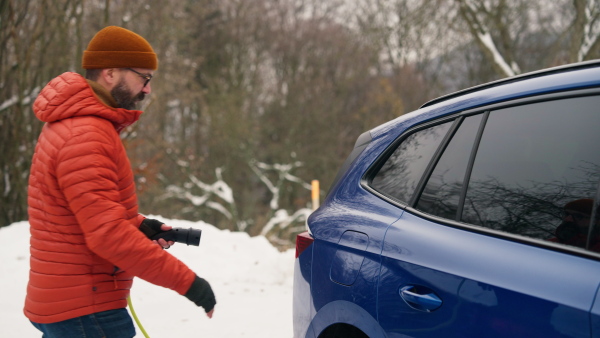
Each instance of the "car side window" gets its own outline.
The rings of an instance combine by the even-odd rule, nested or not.
[[[593,202],[598,186],[600,159],[598,148],[600,141],[600,116],[598,112],[600,97],[580,97],[525,105],[491,111],[481,138],[470,176],[461,221],[492,229],[582,247],[588,246],[591,250],[600,251],[600,239],[596,231],[588,244],[588,233],[591,225],[597,229],[597,222],[592,220]]]
[[[422,130],[413,133],[404,140],[387,160],[371,182],[371,187],[380,192],[396,199],[401,202],[408,203],[412,197],[426,168],[445,137],[452,124],[452,121]]]
[[[438,162],[419,199],[416,208],[427,213],[454,220],[456,219],[468,164],[480,125],[482,120],[483,114],[466,117],[455,134]]]

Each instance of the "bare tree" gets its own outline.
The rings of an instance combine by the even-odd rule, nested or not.
[[[597,57],[596,51],[600,42],[600,4],[595,0],[573,0],[575,15],[572,24],[572,36],[570,46],[570,60],[571,62],[588,60]]]
[[[500,77],[598,56],[598,4],[592,0],[529,1],[417,0],[185,0],[179,1],[157,0],[0,0],[0,131],[0,194],[0,226],[26,218],[26,188],[31,156],[42,124],[32,115],[31,104],[39,91],[50,79],[65,71],[79,71],[84,44],[100,29],[108,25],[117,25],[134,30],[147,38],[159,56],[159,67],[151,84],[153,93],[144,102],[142,119],[122,134],[136,176],[140,209],[170,217],[202,219],[221,228],[274,235],[281,244],[293,237],[311,200],[302,182],[319,179],[325,191],[360,133],[413,109],[432,97]],[[271,179],[267,185],[263,172],[256,170],[257,163],[283,170],[286,164],[303,163],[293,168],[296,181]],[[236,198],[230,198],[217,189],[225,187]],[[277,209],[270,208],[276,191]]]
[[[492,65],[499,77],[513,76],[527,70],[533,70],[565,63],[577,62],[596,58],[598,54],[600,27],[599,19],[600,7],[596,0],[580,0],[548,2],[544,1],[516,1],[496,0],[492,1],[454,0],[462,21],[453,27],[460,32],[460,23],[465,23],[470,35],[485,56],[486,61]],[[534,49],[530,47],[534,39],[543,42],[532,54],[524,54]],[[568,51],[566,57],[562,56],[564,50]],[[562,17],[559,13],[565,13]],[[540,54],[541,49],[544,53]]]
[[[60,1],[38,0],[5,0],[0,2],[0,41],[3,46],[0,50],[0,112],[0,146],[2,155],[0,159],[0,226],[27,218],[27,182],[30,163],[41,124],[34,116],[30,108],[39,91],[52,77],[74,65],[74,52],[79,46],[80,40],[77,38],[81,21],[81,0],[64,0]]]
[[[520,73],[521,70],[513,54],[516,50],[515,46],[519,35],[523,31],[520,29],[512,29],[511,24],[522,23],[522,20],[517,21],[511,14],[519,13],[523,6],[514,6],[514,2],[508,2],[504,0],[494,1],[496,3],[471,0],[455,0],[459,6],[459,11],[461,16],[465,21],[471,33],[481,50],[483,50],[486,56],[492,63],[497,72],[506,76],[513,76]],[[492,30],[496,32],[495,36],[492,35]]]

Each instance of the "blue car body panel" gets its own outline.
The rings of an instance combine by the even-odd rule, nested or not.
[[[398,336],[441,337],[561,337],[589,337],[590,329],[589,315],[600,280],[600,262],[579,257],[450,227],[427,221],[406,212],[388,231],[385,240],[379,289],[379,322],[390,337]],[[443,304],[437,311],[430,312],[416,310],[404,301],[397,292],[405,285],[413,285],[431,290],[442,300]]]
[[[468,228],[450,225],[425,217],[399,203],[391,203],[363,185],[364,175],[378,158],[407,130],[431,120],[460,112],[503,102],[553,93],[600,87],[600,62],[590,62],[505,80],[464,91],[388,122],[370,131],[370,142],[354,153],[346,170],[340,174],[320,208],[309,217],[307,224],[315,242],[296,259],[294,286],[294,337],[318,337],[328,326],[341,323],[357,327],[372,337],[600,337],[600,260],[584,255],[578,255],[520,242]]]
[[[591,317],[590,315],[592,328],[591,331],[591,336],[596,338],[600,336],[600,291],[598,291],[594,300],[594,304],[591,311]]]

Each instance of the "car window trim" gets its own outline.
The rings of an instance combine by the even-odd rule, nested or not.
[[[429,214],[411,207],[406,207],[403,210],[426,220],[437,223],[441,225],[492,237],[507,240],[545,249],[561,252],[598,261],[600,261],[600,253],[581,248],[566,245],[534,238],[501,231],[461,222]]]
[[[587,238],[586,245],[586,249],[589,250],[592,243],[591,244],[592,237],[597,227],[599,226],[596,221],[600,202],[600,177],[597,184],[596,193],[594,197],[593,204],[592,212],[590,218],[590,223],[589,225]]]
[[[469,158],[469,162],[465,171],[465,175],[463,181],[463,185],[459,199],[456,215],[454,220],[459,221],[462,219],[462,215],[464,208],[464,202],[465,202],[471,175],[475,160],[479,147],[485,127],[490,114],[490,110],[487,110],[482,113],[483,114],[476,137],[472,146],[471,153]],[[472,116],[477,114],[473,114]]]
[[[451,99],[490,88],[499,87],[508,83],[518,81],[522,81],[528,79],[539,78],[545,76],[562,73],[566,73],[580,70],[581,69],[598,67],[599,60],[590,60],[579,63],[574,68],[573,65],[563,65],[531,72],[525,73],[511,77],[509,77],[482,84],[460,90],[428,101],[419,107],[424,108],[438,104]]]

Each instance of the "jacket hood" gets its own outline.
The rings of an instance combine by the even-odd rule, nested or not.
[[[142,112],[138,110],[129,110],[121,108],[114,108],[109,106],[102,102],[87,82],[84,77],[76,73],[70,72],[66,72],[51,80],[42,90],[33,105],[33,109],[34,113],[38,119],[44,122],[53,122],[73,117],[90,116],[97,116],[111,121],[117,130],[119,131],[137,121]]]

